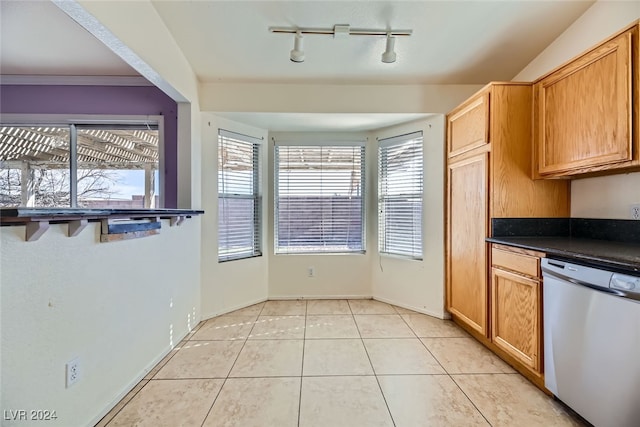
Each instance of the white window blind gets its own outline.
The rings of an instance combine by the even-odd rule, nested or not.
[[[261,198],[259,186],[259,154],[261,140],[251,137],[222,130],[219,130],[218,145],[218,256],[219,262],[258,256],[261,256]]]
[[[275,249],[278,254],[295,253],[364,253],[364,184],[365,150],[364,146],[329,145],[276,145],[275,150],[275,223],[276,233]]]
[[[423,140],[422,131],[379,141],[379,190],[378,194],[379,222],[378,236],[380,253],[399,255],[415,259],[422,259],[422,217],[423,195]]]

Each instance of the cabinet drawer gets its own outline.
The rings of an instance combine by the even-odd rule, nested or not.
[[[538,278],[539,276],[539,258],[494,248],[492,248],[492,265],[494,266],[521,273],[531,277]]]
[[[449,115],[447,119],[448,132],[448,157],[452,157],[489,143],[489,93],[487,92],[468,102],[458,110]]]

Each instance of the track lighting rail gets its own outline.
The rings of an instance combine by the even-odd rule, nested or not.
[[[342,26],[337,25],[333,28],[315,28],[293,27],[269,27],[269,31],[273,33],[284,33],[295,34],[299,32],[302,34],[327,35],[339,35],[343,34],[348,35],[379,36],[412,36],[412,30],[387,30],[361,29],[351,28],[347,25]]]

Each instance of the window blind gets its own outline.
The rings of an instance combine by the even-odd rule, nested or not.
[[[276,145],[275,150],[275,249],[278,254],[297,253],[337,253],[364,252],[364,186],[365,150],[364,146],[327,145]]]
[[[259,156],[261,140],[247,136],[219,129],[218,145],[218,262],[261,256],[261,202],[259,172]]]
[[[422,131],[379,141],[379,182],[378,201],[379,215],[378,239],[380,253],[399,255],[414,259],[422,259],[422,216],[423,194],[423,140]]]

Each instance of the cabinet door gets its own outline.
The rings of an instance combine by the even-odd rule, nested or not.
[[[491,289],[492,301],[491,317],[492,321],[492,340],[494,344],[517,359],[536,372],[540,372],[540,343],[540,286],[539,281],[531,279],[499,269],[492,268],[492,285]]]
[[[486,92],[470,100],[456,111],[452,112],[447,118],[447,124],[448,158],[481,146],[489,142],[489,92]]]
[[[535,138],[538,151],[538,172],[542,175],[618,163],[632,160],[632,126],[633,122],[632,93],[632,30],[615,38],[546,77],[535,85]]]
[[[447,236],[447,309],[461,320],[484,335],[488,337],[487,318],[488,295],[487,290],[487,260],[488,246],[485,240],[488,230],[488,153],[484,152],[469,158],[452,163],[448,167],[448,213]]]

